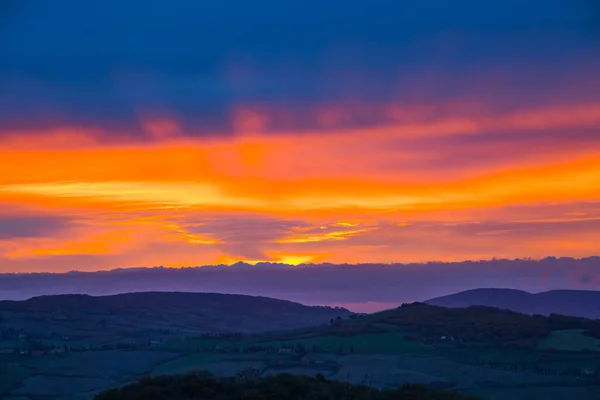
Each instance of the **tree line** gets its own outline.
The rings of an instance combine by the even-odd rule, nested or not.
[[[288,374],[282,374],[262,379],[242,380],[231,378],[221,379],[213,377],[205,373],[191,373],[186,375],[150,377],[143,378],[137,383],[118,389],[113,389],[97,394],[93,400],[189,400],[193,399],[214,400],[349,400],[476,400],[476,398],[462,395],[456,392],[432,389],[422,385],[407,384],[397,389],[378,390],[364,385],[354,385],[344,382],[327,380],[320,374],[313,378],[304,376],[296,376]]]

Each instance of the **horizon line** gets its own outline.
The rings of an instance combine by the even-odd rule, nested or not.
[[[124,271],[165,269],[172,270],[180,270],[218,268],[228,268],[236,266],[246,266],[251,268],[263,265],[278,266],[284,266],[293,269],[298,269],[302,267],[337,266],[365,266],[369,265],[386,266],[412,266],[417,265],[446,264],[484,263],[498,261],[505,261],[516,262],[520,261],[539,262],[546,260],[551,261],[566,259],[579,261],[600,258],[600,255],[592,255],[584,257],[554,256],[550,255],[542,258],[525,257],[515,258],[504,258],[492,257],[488,259],[466,259],[459,261],[450,261],[436,260],[417,262],[401,262],[345,263],[328,263],[330,262],[292,264],[274,261],[265,261],[251,262],[246,260],[242,260],[227,264],[211,264],[188,266],[169,266],[162,265],[122,267],[107,269],[101,269],[88,271],[77,269],[61,272],[40,271],[36,272],[0,272],[0,276],[5,275],[60,275],[76,273],[80,273],[84,274],[93,273]]]

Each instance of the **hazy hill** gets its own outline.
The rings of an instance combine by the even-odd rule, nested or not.
[[[600,291],[564,290],[556,290],[534,294],[523,291],[510,289],[474,289],[451,295],[435,298],[425,302],[429,304],[447,307],[467,307],[476,305],[494,307],[530,314],[539,314],[544,315],[557,314],[589,318],[600,319]]]
[[[46,273],[0,273],[0,300],[24,300],[35,296],[76,293],[97,296],[152,291],[234,293],[283,299],[306,304],[339,305],[358,312],[374,312],[394,307],[404,302],[423,301],[444,295],[482,287],[508,287],[534,293],[555,289],[600,290],[600,280],[592,279],[597,273],[600,257],[592,257],[581,259],[548,257],[542,260],[519,259],[511,260],[497,259],[484,261],[438,262],[403,264],[331,264],[327,263],[295,266],[274,263],[242,264],[178,268],[137,268],[90,272]]]
[[[348,315],[349,311],[339,308],[308,306],[288,301],[254,296],[207,293],[157,292],[142,292],[107,296],[65,295],[41,296],[22,301],[0,301],[0,313],[4,318],[4,324],[19,325],[60,325],[85,326],[91,324],[100,324],[107,327],[128,326],[139,328],[210,332],[255,332],[291,329],[327,323],[332,318]]]

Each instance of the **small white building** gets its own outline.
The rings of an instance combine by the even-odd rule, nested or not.
[[[586,376],[593,376],[595,375],[595,371],[594,370],[589,368],[586,368],[581,370],[581,375]]]

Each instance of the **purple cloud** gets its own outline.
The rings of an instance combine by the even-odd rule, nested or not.
[[[18,216],[14,217],[8,216],[0,216],[0,239],[26,238],[35,237],[42,237],[55,234],[56,232],[67,228],[71,223],[71,220],[59,217],[37,216]]]

